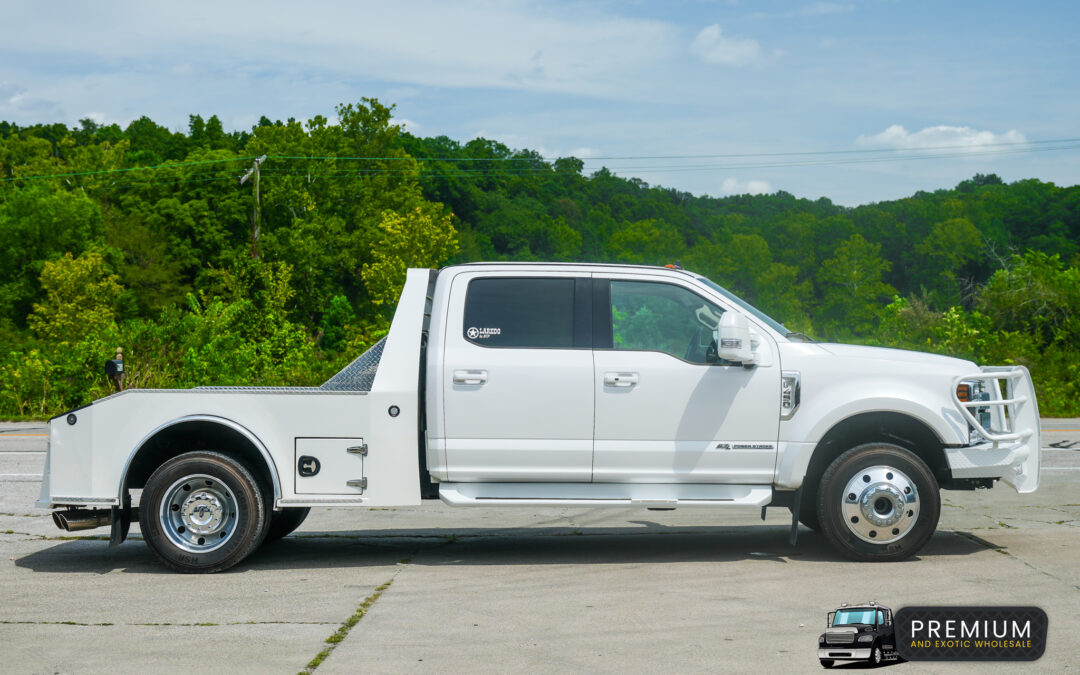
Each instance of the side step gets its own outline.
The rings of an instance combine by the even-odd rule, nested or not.
[[[694,506],[729,506],[760,507],[768,504],[772,498],[772,486],[766,485],[674,484],[570,483],[440,483],[439,494],[442,501],[453,506],[517,505],[522,506],[638,506],[651,509],[669,509]]]

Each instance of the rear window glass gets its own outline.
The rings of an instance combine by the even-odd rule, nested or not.
[[[573,346],[574,278],[481,278],[470,281],[466,297],[463,335],[468,342],[487,347],[548,348],[569,348]]]

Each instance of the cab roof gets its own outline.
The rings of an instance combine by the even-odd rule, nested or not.
[[[697,278],[701,275],[681,267],[616,263],[572,262],[489,261],[491,262],[475,262],[456,264],[442,269],[448,269],[462,267],[500,267],[504,266],[537,267],[576,267],[632,269],[681,273],[692,278]]]

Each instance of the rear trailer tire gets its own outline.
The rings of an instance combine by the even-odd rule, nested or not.
[[[936,528],[940,512],[939,486],[933,474],[923,460],[907,449],[889,443],[870,443],[855,447],[841,455],[829,465],[822,477],[817,496],[817,512],[823,532],[833,546],[846,556],[855,560],[884,562],[901,560],[916,554],[929,540]]]
[[[244,559],[261,544],[267,533],[269,521],[262,493],[252,473],[237,460],[218,452],[198,451],[179,455],[160,466],[146,482],[139,509],[140,528],[147,544],[167,566],[184,573],[212,573],[228,569]]]
[[[305,520],[310,512],[310,507],[288,507],[278,511],[271,512],[268,530],[265,540],[264,545],[280,539],[295,531]]]

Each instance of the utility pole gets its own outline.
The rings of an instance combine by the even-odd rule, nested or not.
[[[254,186],[254,204],[252,217],[251,234],[251,257],[255,259],[259,258],[258,247],[258,241],[260,233],[260,225],[261,209],[259,183],[261,163],[267,159],[266,154],[258,157],[254,159],[253,167],[246,172],[239,180],[239,184],[243,185],[248,178],[254,176],[253,184]]]

